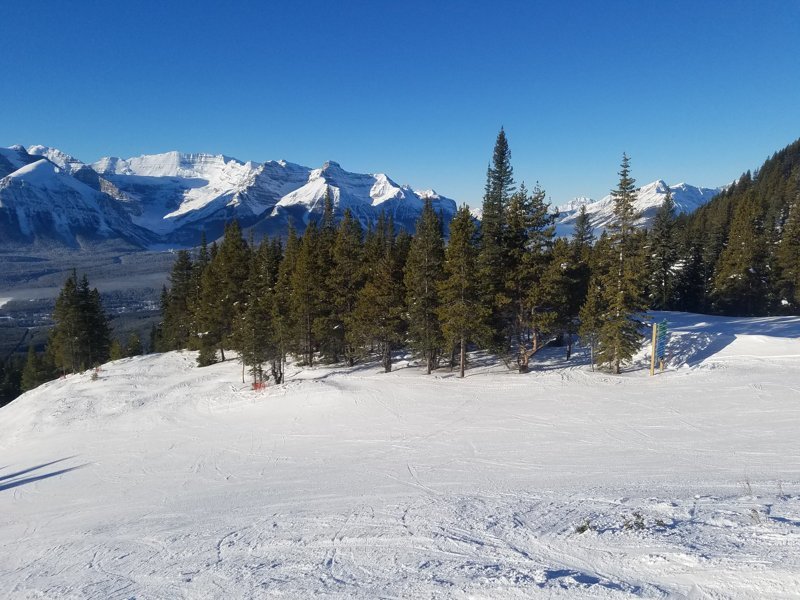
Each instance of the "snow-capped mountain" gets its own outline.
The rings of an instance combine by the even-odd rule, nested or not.
[[[17,244],[42,239],[60,239],[72,246],[85,238],[85,232],[95,230],[98,238],[120,238],[146,246],[155,244],[192,245],[197,243],[203,230],[211,240],[221,234],[225,223],[235,218],[246,228],[252,228],[257,235],[285,233],[290,224],[300,231],[323,211],[325,193],[330,192],[336,213],[340,215],[348,208],[365,226],[376,221],[381,212],[392,217],[398,227],[412,229],[427,198],[448,224],[456,210],[456,202],[431,190],[418,191],[397,184],[384,174],[357,174],[346,171],[331,160],[317,170],[284,161],[244,162],[222,155],[171,152],[128,158],[107,157],[89,165],[57,149],[44,146],[13,147],[0,150],[0,223],[17,234],[5,239]],[[24,167],[37,162],[43,162],[36,170],[36,177]],[[45,186],[40,172],[45,172],[51,181]]]
[[[91,241],[120,238],[135,245],[148,244],[148,235],[131,224],[127,217],[111,197],[86,185],[47,159],[38,157],[36,161],[25,164],[0,180],[0,238],[8,244],[22,244],[34,241],[43,243],[76,246]]]
[[[638,226],[649,226],[666,195],[667,189],[671,190],[676,214],[692,212],[705,204],[724,189],[697,187],[683,183],[669,186],[661,179],[641,187],[638,191],[634,206],[639,216],[637,222]],[[556,224],[557,234],[561,236],[571,236],[580,207],[585,205],[596,235],[600,234],[614,218],[613,212],[614,204],[612,195],[608,195],[597,201],[582,196],[558,207],[559,216]]]

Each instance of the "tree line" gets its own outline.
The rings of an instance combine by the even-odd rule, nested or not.
[[[465,373],[469,349],[486,349],[523,373],[545,344],[562,344],[569,360],[576,338],[591,350],[592,362],[618,373],[640,348],[643,315],[647,308],[738,315],[796,314],[800,306],[800,140],[777,153],[752,175],[749,171],[695,214],[677,215],[669,190],[649,229],[637,227],[636,190],[628,155],[623,155],[617,187],[613,190],[614,218],[597,240],[585,206],[579,210],[571,237],[555,238],[555,215],[538,183],[531,189],[515,182],[507,136],[501,128],[488,169],[480,222],[463,205],[450,223],[446,239],[442,217],[426,202],[413,234],[395,228],[391,216],[384,215],[364,229],[348,210],[337,220],[330,193],[326,194],[321,218],[311,219],[302,235],[292,228],[284,239],[245,240],[237,222],[229,223],[220,242],[202,243],[197,251],[180,250],[161,298],[162,320],[151,334],[150,349],[165,351],[187,348],[197,350],[201,367],[226,358],[225,350],[234,350],[255,381],[283,381],[288,356],[294,356],[301,364],[357,362],[376,357],[389,372],[399,350],[414,352],[428,373],[445,365]],[[58,297],[46,352],[0,365],[0,398],[12,396],[60,374],[79,371],[114,358],[142,353],[142,342],[134,335],[123,344],[112,338],[98,292],[73,272]]]
[[[139,336],[135,333],[130,334],[124,344],[113,337],[108,317],[103,307],[99,290],[91,288],[87,276],[78,277],[74,269],[65,282],[55,302],[53,317],[54,324],[49,332],[44,352],[37,352],[33,345],[29,345],[26,358],[12,357],[0,365],[0,406],[12,400],[22,393],[63,375],[84,371],[115,359],[142,354],[144,350]]]
[[[635,228],[635,190],[627,155],[623,159],[618,189],[614,191],[616,221],[595,244],[590,219],[583,208],[570,239],[555,239],[555,216],[538,184],[531,189],[514,181],[511,154],[504,130],[499,131],[488,173],[480,225],[464,204],[449,224],[449,237],[445,240],[443,219],[426,201],[413,233],[396,231],[391,217],[382,216],[365,230],[347,210],[337,222],[330,193],[326,194],[321,218],[310,221],[302,236],[291,228],[285,240],[264,238],[259,245],[246,241],[237,223],[229,223],[219,244],[203,242],[197,252],[179,251],[169,281],[162,294],[163,321],[154,333],[153,346],[160,351],[187,348],[199,351],[198,363],[202,366],[224,359],[226,349],[235,351],[256,382],[268,378],[281,383],[289,354],[310,367],[318,361],[355,363],[375,356],[389,372],[398,350],[413,351],[428,373],[444,364],[464,375],[468,348],[483,348],[500,356],[516,369],[527,371],[532,357],[549,342],[564,343],[569,354],[578,332],[592,342],[598,363],[618,372],[639,347],[639,313],[648,307],[644,294],[646,232]]]

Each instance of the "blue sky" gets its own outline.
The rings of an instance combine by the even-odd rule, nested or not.
[[[58,147],[88,162],[105,155],[128,156],[172,150],[223,153],[245,160],[285,159],[312,167],[332,158],[353,172],[387,172],[396,182],[434,189],[457,200],[479,205],[494,140],[501,124],[508,133],[517,180],[541,183],[555,204],[581,194],[599,198],[615,185],[622,151],[631,155],[633,174],[642,185],[658,178],[709,186],[726,183],[800,136],[800,1],[671,1],[471,2],[467,1],[345,2],[114,2],[85,0],[80,2],[4,2],[0,31],[3,55],[0,83],[0,145],[39,143]]]

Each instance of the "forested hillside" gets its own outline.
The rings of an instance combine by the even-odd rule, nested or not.
[[[736,183],[692,215],[680,219],[683,232],[679,260],[676,264],[681,273],[680,283],[673,296],[670,307],[699,312],[717,312],[734,315],[795,314],[800,307],[800,139],[772,156],[755,172],[746,171]]]

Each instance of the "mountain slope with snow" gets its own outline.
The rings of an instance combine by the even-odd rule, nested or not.
[[[376,364],[289,369],[287,382],[257,393],[241,382],[241,367],[234,361],[197,369],[193,352],[177,352],[126,359],[103,366],[94,380],[89,372],[42,385],[0,409],[0,588],[1,597],[160,598],[262,597],[307,598],[726,598],[793,598],[800,587],[800,455],[797,451],[800,377],[800,317],[741,319],[661,312],[670,322],[667,371],[649,378],[646,351],[622,377],[590,370],[582,347],[566,362],[561,349],[544,349],[531,373],[521,375],[477,356],[463,381],[442,368],[429,376],[409,361],[388,375]]]
[[[724,188],[711,188],[697,187],[683,183],[669,186],[661,179],[640,188],[633,206],[639,215],[637,222],[638,226],[649,226],[666,195],[667,189],[671,190],[673,200],[675,204],[676,214],[693,212],[716,196]],[[557,208],[559,214],[556,226],[558,235],[565,236],[571,235],[580,207],[584,205],[598,236],[614,218],[613,212],[614,204],[612,195],[608,195],[597,201],[584,197],[576,199]]]
[[[284,161],[244,162],[222,155],[170,152],[124,159],[113,157],[102,158],[89,166],[57,149],[45,146],[15,147],[0,150],[0,176],[11,175],[26,165],[44,158],[69,177],[113,200],[113,220],[118,230],[120,217],[129,221],[127,229],[147,232],[147,244],[195,245],[204,231],[210,239],[221,235],[226,222],[235,219],[258,234],[283,235],[291,224],[301,232],[310,221],[321,216],[325,194],[330,191],[335,211],[340,217],[347,208],[366,227],[383,213],[393,218],[396,226],[412,230],[426,199],[430,199],[447,224],[456,211],[456,202],[430,190],[418,191],[397,184],[384,174],[360,174],[348,172],[332,161],[317,170]],[[61,221],[70,220],[65,214],[76,207],[67,199],[57,210],[62,213]],[[37,231],[37,237],[64,238],[61,232]],[[58,205],[58,194],[50,193],[46,200]],[[44,196],[30,199],[31,204],[42,205]],[[16,197],[14,206],[23,206],[24,198]],[[34,225],[46,227],[48,222],[34,221]],[[26,175],[24,171],[18,176],[23,182]]]
[[[145,233],[131,226],[125,215],[111,197],[86,185],[47,159],[41,158],[33,162],[26,164],[0,180],[0,236],[6,244],[26,244],[30,243],[63,244],[76,248],[88,240],[100,240],[120,237],[134,244],[146,243],[147,237]]]

